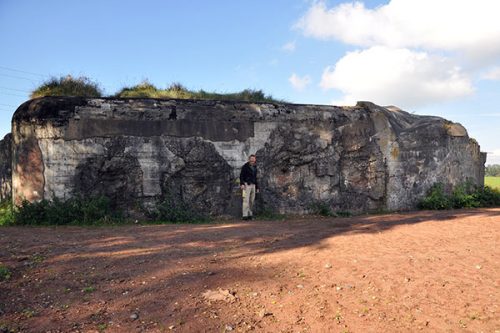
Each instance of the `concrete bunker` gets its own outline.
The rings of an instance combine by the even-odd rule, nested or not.
[[[115,205],[130,210],[147,209],[169,194],[192,203],[195,208],[213,215],[239,215],[240,204],[238,185],[239,168],[253,152],[258,156],[262,188],[258,204],[261,209],[300,214],[309,212],[313,203],[320,202],[335,210],[362,212],[378,210],[401,210],[414,208],[418,201],[436,181],[452,186],[467,180],[479,185],[483,183],[485,155],[475,140],[470,139],[462,126],[438,117],[414,115],[393,107],[386,108],[367,102],[360,102],[353,107],[275,103],[250,103],[229,101],[47,97],[28,101],[20,106],[14,115],[12,123],[12,142],[8,145],[12,153],[10,164],[12,169],[12,200],[17,203],[24,199],[34,200],[103,194],[111,198]]]

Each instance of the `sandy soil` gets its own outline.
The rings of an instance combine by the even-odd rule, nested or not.
[[[224,224],[103,227],[60,227],[28,228],[12,227],[0,229],[0,262],[12,271],[11,278],[0,283],[0,331],[47,332],[247,332],[500,332],[500,208],[438,212],[419,212],[346,218],[313,218],[276,221],[233,222]]]

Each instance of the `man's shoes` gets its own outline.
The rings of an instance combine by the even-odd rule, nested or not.
[[[253,218],[252,216],[251,216],[245,216],[241,219],[247,221],[254,219]]]

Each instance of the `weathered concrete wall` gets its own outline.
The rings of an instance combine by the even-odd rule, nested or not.
[[[5,200],[11,198],[11,179],[12,173],[11,169],[12,165],[12,136],[9,132],[0,142],[0,200]]]
[[[171,195],[192,203],[196,208],[215,214],[239,214],[238,180],[239,170],[250,154],[257,153],[262,187],[259,203],[261,207],[283,212],[306,213],[313,203],[321,202],[336,210],[365,211],[383,209],[412,209],[433,183],[442,182],[450,186],[468,180],[482,185],[485,157],[474,140],[470,139],[462,126],[437,117],[418,116],[393,108],[384,108],[365,102],[353,107],[182,100],[53,98],[29,100],[18,108],[13,119],[13,199],[17,202],[24,198],[31,200],[55,197],[65,198],[78,194],[91,195],[104,194],[112,198],[117,205],[127,208],[151,207],[161,198]]]

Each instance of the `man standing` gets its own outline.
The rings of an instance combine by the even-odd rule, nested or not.
[[[248,162],[244,164],[241,170],[240,175],[240,185],[242,192],[243,206],[243,220],[251,220],[253,216],[253,209],[255,198],[255,194],[259,192],[259,189],[257,181],[257,172],[256,157],[253,153],[249,158]]]

